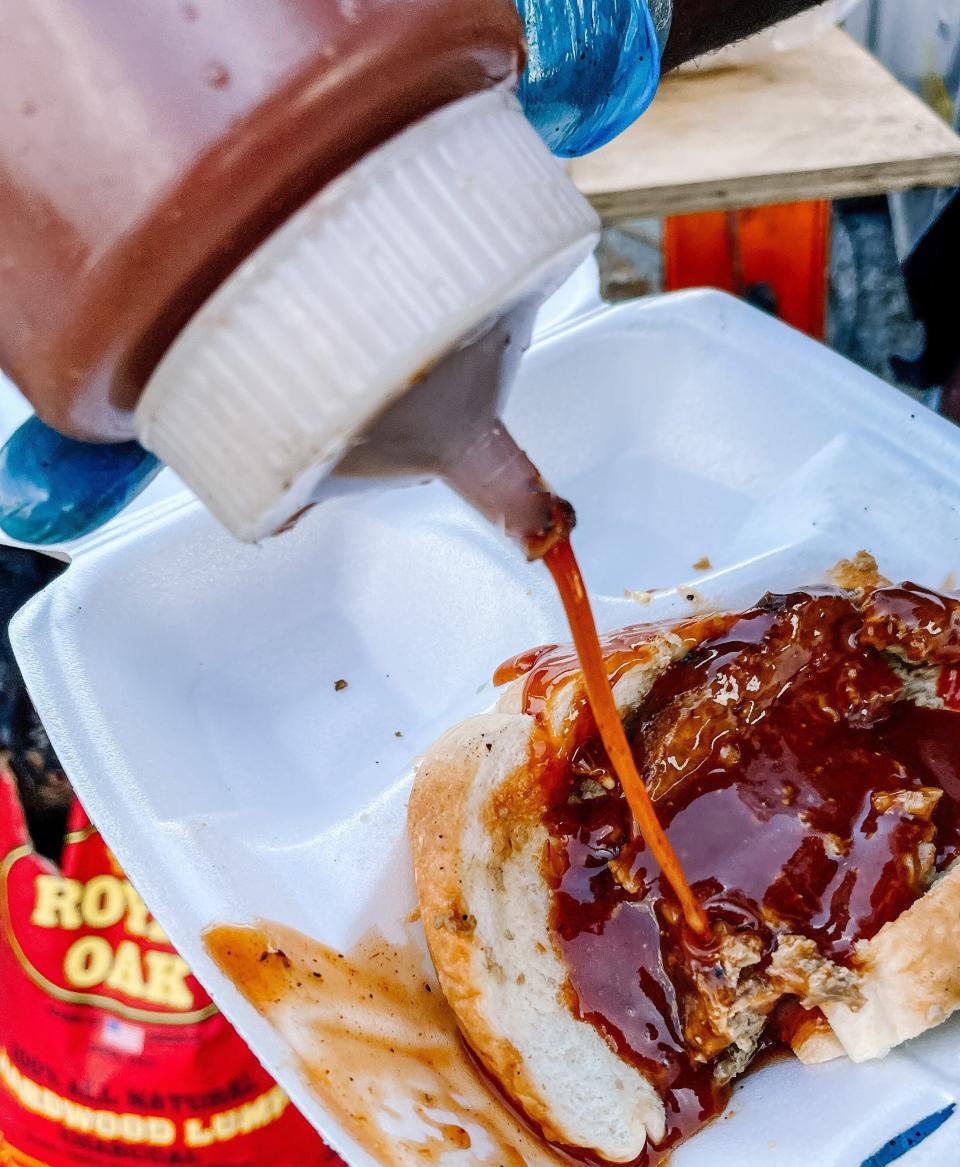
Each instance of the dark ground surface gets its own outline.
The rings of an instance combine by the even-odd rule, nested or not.
[[[827,341],[836,350],[899,388],[890,366],[890,356],[914,357],[922,347],[923,331],[913,320],[895,247],[886,199],[844,201],[835,205],[832,236]],[[606,231],[599,252],[604,295],[610,299],[624,299],[662,290],[662,265],[659,222],[644,220]],[[939,395],[935,392],[920,394],[905,390],[934,408]]]

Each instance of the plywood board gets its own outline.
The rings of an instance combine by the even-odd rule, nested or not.
[[[960,137],[845,33],[834,28],[818,40],[792,52],[775,54],[750,66],[676,74],[665,79],[655,103],[645,117],[609,146],[569,165],[573,178],[606,220],[880,193],[920,186],[960,185]]]

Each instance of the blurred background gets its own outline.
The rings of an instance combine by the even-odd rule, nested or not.
[[[960,330],[956,316],[956,275],[960,253],[960,210],[950,166],[941,170],[943,185],[903,191],[894,187],[927,181],[931,159],[911,148],[911,114],[894,87],[884,85],[881,69],[862,78],[860,94],[842,67],[825,67],[825,58],[844,56],[843,35],[870,51],[887,75],[909,90],[947,127],[956,128],[960,74],[960,0],[837,0],[831,11],[823,10],[691,67],[667,83],[647,125],[638,126],[634,146],[664,118],[663,132],[683,133],[684,89],[722,108],[751,82],[783,87],[783,103],[754,102],[752,149],[731,160],[738,146],[718,141],[715,176],[704,166],[706,179],[743,178],[734,171],[744,158],[758,162],[747,204],[776,204],[774,210],[732,207],[675,218],[665,215],[609,217],[599,254],[604,297],[614,300],[705,282],[727,287],[828,342],[841,353],[956,420],[960,420]],[[876,146],[874,175],[855,165],[842,182],[834,172],[821,181],[825,197],[832,185],[851,188],[838,197],[779,203],[803,170],[803,148],[787,169],[765,176],[761,160],[766,136],[773,154],[789,137],[806,138],[810,167],[808,189],[817,190],[817,141],[829,134],[831,119],[850,140],[851,157],[868,139]],[[802,70],[820,71],[819,102],[804,99]],[[877,131],[885,119],[901,126],[882,147]],[[864,101],[862,134],[848,115],[860,97]],[[705,176],[686,174],[690,188]],[[825,26],[838,18],[843,32]],[[722,205],[722,190],[709,192]],[[730,126],[733,137],[747,127]],[[675,105],[678,117],[666,118]]]

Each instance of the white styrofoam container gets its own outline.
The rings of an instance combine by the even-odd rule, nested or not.
[[[374,924],[394,933],[415,902],[403,823],[411,761],[450,723],[491,703],[491,669],[514,651],[568,634],[546,578],[439,484],[339,498],[316,509],[293,532],[258,548],[235,544],[192,500],[171,500],[85,544],[70,568],[15,619],[12,638],[34,700],[76,790],[126,870],[207,988],[326,1139],[356,1164],[372,1164],[309,1094],[283,1041],[212,965],[199,939],[208,924],[264,918],[282,921],[334,946],[348,945]],[[605,628],[690,609],[686,586],[639,609],[623,591],[683,584],[705,554],[715,567],[695,580],[696,595],[719,605],[747,604],[763,592],[817,581],[838,558],[869,547],[888,574],[938,585],[960,565],[960,435],[947,424],[807,338],[719,293],[688,293],[614,308],[595,308],[547,331],[526,359],[505,420],[545,473],[578,507],[577,549]],[[805,1068],[785,1060],[746,1080],[726,1117],[675,1154],[676,1167],[714,1164],[855,1167],[895,1134],[960,1097],[960,1027],[950,1024],[877,1065]],[[960,1160],[960,1119],[953,1118],[905,1160],[909,1167]]]

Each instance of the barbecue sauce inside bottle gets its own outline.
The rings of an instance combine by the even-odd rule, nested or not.
[[[158,360],[199,307],[269,235],[330,182],[410,125],[459,99],[515,82],[524,57],[520,28],[510,0],[473,0],[468,6],[446,0],[276,0],[47,0],[42,4],[3,0],[0,61],[0,363],[48,424],[87,441],[133,437],[133,410]]]

